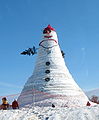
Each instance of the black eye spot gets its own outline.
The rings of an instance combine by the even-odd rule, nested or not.
[[[49,29],[44,29],[43,32],[43,34],[50,33],[52,31]]]

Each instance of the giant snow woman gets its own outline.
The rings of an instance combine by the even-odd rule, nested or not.
[[[55,29],[48,25],[43,31],[43,37],[39,44],[39,46],[37,58],[32,76],[29,78],[25,84],[23,89],[18,99],[19,104],[22,106],[29,104],[32,104],[36,106],[53,106],[51,105],[58,106],[85,106],[88,100],[87,96],[84,93],[79,87],[73,78],[65,64],[64,58],[63,58],[58,41],[57,35]]]

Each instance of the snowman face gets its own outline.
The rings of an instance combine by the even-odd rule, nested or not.
[[[58,44],[58,40],[56,32],[52,30],[48,29],[44,29],[43,34],[43,39],[40,43],[39,45],[46,48],[50,48],[56,46]]]

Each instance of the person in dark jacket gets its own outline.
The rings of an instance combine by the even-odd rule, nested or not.
[[[5,96],[3,99],[2,97],[2,105],[1,105],[3,110],[7,110],[9,108],[9,104]]]
[[[17,101],[15,99],[12,103],[12,108],[15,109],[19,109],[19,105]]]
[[[91,103],[88,101],[86,105],[87,106],[91,106]]]

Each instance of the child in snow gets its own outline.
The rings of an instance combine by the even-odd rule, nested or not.
[[[15,109],[19,109],[19,106],[17,101],[15,99],[12,103],[12,108]]]
[[[5,96],[3,99],[2,97],[2,105],[1,105],[3,110],[7,110],[9,107],[8,101],[7,100]]]

